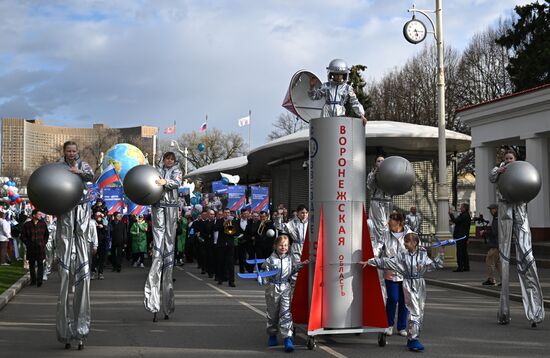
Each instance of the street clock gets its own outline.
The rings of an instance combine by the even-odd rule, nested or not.
[[[403,34],[406,40],[412,44],[416,44],[422,42],[425,38],[427,34],[427,31],[424,23],[414,18],[405,23],[403,30]]]

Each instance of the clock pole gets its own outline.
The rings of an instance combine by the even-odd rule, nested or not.
[[[445,125],[446,124],[445,113],[445,87],[444,64],[443,26],[442,9],[442,0],[436,0],[436,7],[435,11],[429,11],[414,9],[409,9],[409,12],[418,12],[427,17],[434,31],[433,33],[436,41],[437,59],[437,103],[438,125],[438,161],[439,167],[438,174],[437,197],[437,221],[436,236],[441,240],[450,239],[452,236],[449,230],[449,194],[447,180],[446,136]],[[450,245],[445,248],[445,267],[456,267],[456,246]],[[435,13],[436,22],[435,27],[431,18],[425,12]]]

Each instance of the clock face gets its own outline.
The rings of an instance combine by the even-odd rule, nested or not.
[[[421,21],[414,19],[412,19],[405,24],[403,29],[403,33],[407,41],[414,44],[421,42],[425,39],[427,33],[425,25]]]

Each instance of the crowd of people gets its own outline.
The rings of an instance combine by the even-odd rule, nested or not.
[[[166,152],[160,167],[157,185],[164,187],[163,197],[146,214],[124,215],[120,212],[109,213],[104,201],[100,198],[91,206],[86,196],[70,211],[57,217],[46,215],[28,205],[17,213],[0,211],[0,264],[5,265],[10,260],[20,259],[19,243],[24,243],[30,271],[31,285],[41,287],[57,261],[61,282],[57,318],[57,338],[69,348],[71,340],[77,340],[80,350],[89,331],[90,319],[89,280],[105,279],[104,268],[109,263],[114,274],[120,273],[125,265],[143,269],[150,258],[150,268],[144,288],[144,304],[146,309],[154,314],[153,321],[157,322],[157,313],[163,312],[166,320],[175,309],[172,270],[175,265],[196,264],[201,273],[221,285],[236,286],[236,266],[240,273],[254,273],[259,261],[265,271],[278,270],[278,274],[263,280],[266,286],[267,325],[268,345],[278,345],[277,335],[283,336],[285,350],[293,351],[290,304],[298,272],[309,260],[302,260],[302,250],[308,230],[308,207],[300,205],[290,213],[282,204],[274,211],[229,210],[219,200],[183,208],[177,192],[182,175],[173,152]],[[424,350],[418,338],[421,330],[426,293],[423,275],[427,271],[443,267],[444,251],[431,260],[420,242],[422,219],[413,205],[406,216],[393,208],[392,197],[378,188],[375,176],[384,156],[378,156],[366,183],[371,194],[369,221],[374,258],[360,263],[379,268],[388,326],[384,334],[392,336],[395,325],[397,334],[407,337],[407,347],[412,350]],[[482,285],[495,285],[498,270],[504,285],[508,285],[508,263],[499,269],[499,257],[508,258],[511,238],[515,237],[518,250],[525,252],[518,264],[526,269],[519,274],[522,281],[532,280],[534,284],[524,286],[532,299],[525,301],[526,315],[534,327],[545,318],[540,305],[540,286],[532,258],[525,205],[508,204],[499,197],[499,204],[491,204],[488,208],[494,221],[480,233],[490,245],[486,260],[488,279]],[[449,210],[449,221],[454,225],[453,234],[457,247],[458,272],[470,271],[467,247],[471,221],[468,203],[463,203],[457,216]],[[64,163],[85,182],[92,179],[91,168],[79,159],[76,143],[67,141],[64,146]],[[509,323],[508,292],[503,290],[498,316],[499,324]],[[504,164],[493,169],[492,181],[506,169]],[[69,288],[73,293],[73,313],[68,312]],[[504,156],[508,162],[515,161],[515,154],[511,152]]]

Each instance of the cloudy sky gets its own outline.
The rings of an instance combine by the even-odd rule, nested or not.
[[[368,65],[367,79],[378,79],[391,69],[402,64],[423,46],[405,42],[402,33],[403,24],[412,16],[407,11],[414,2],[399,0],[194,0],[76,0],[72,1],[38,0],[0,0],[0,117],[44,118],[47,124],[88,128],[94,123],[105,123],[112,127],[155,125],[162,130],[176,121],[178,134],[198,129],[208,114],[208,126],[241,133],[247,138],[248,130],[237,126],[237,119],[252,111],[252,147],[263,144],[274,120],[285,110],[280,106],[291,78],[297,70],[307,69],[326,79],[325,67],[332,58],[343,58],[350,64]],[[444,31],[445,43],[462,51],[473,34],[494,25],[500,18],[511,17],[515,5],[533,2],[516,0],[443,0]],[[420,9],[434,9],[435,1],[418,0],[415,5]]]

